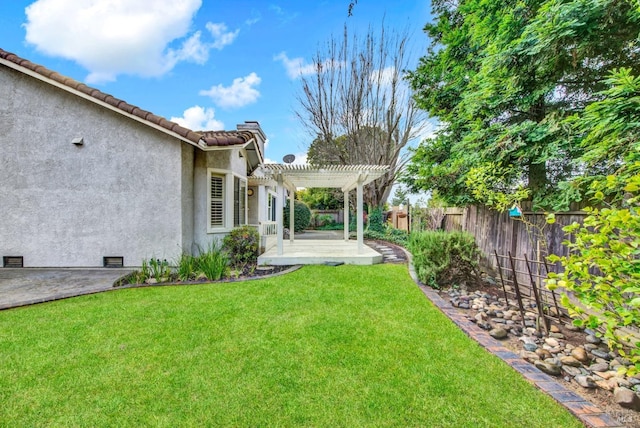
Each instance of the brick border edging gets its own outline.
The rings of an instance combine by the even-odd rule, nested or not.
[[[449,318],[468,336],[477,342],[489,352],[501,359],[508,365],[519,373],[537,388],[551,397],[564,407],[588,427],[599,428],[626,428],[608,414],[598,407],[556,381],[552,376],[546,374],[533,365],[525,361],[518,355],[504,346],[486,332],[470,321],[441,297],[436,291],[420,282],[413,266],[411,254],[405,250],[407,254],[409,275],[424,294],[441,312]]]

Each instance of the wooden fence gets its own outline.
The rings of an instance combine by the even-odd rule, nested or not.
[[[445,212],[442,228],[447,231],[460,230],[466,231],[475,236],[477,244],[485,256],[483,265],[495,269],[497,266],[494,254],[506,255],[510,253],[515,257],[522,258],[526,254],[530,260],[539,261],[548,254],[566,255],[569,249],[561,243],[567,238],[562,228],[575,222],[582,222],[586,215],[583,211],[577,210],[555,214],[556,222],[551,225],[546,223],[546,214],[542,212],[527,211],[528,207],[524,206],[521,217],[510,217],[509,212],[499,212],[480,206],[471,206],[464,208],[448,208]],[[524,271],[527,267],[523,264],[516,269]]]

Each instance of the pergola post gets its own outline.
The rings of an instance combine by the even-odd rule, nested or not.
[[[344,240],[347,241],[349,240],[349,191],[345,191],[344,194],[344,211],[343,215],[344,227]]]
[[[363,190],[362,177],[360,174],[357,181],[357,238],[358,254],[362,254],[364,252],[363,233]]]
[[[294,198],[294,194],[293,190],[290,190],[289,203],[290,207],[289,214],[289,231],[290,243],[294,244],[293,243],[294,241],[295,229],[294,231],[295,219]]]
[[[283,179],[282,174],[278,174],[277,179],[277,184],[276,211],[277,233],[277,255],[282,256],[283,254],[283,237],[284,233],[283,220],[283,209],[284,211],[283,203],[284,199],[283,184]]]

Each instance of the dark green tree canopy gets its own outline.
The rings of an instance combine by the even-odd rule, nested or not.
[[[462,204],[478,201],[474,191],[476,178],[494,175],[493,181],[509,192],[523,187],[538,206],[555,206],[563,184],[584,171],[582,134],[567,119],[579,113],[592,103],[600,100],[612,72],[625,66],[636,76],[640,70],[640,50],[638,44],[640,29],[640,15],[637,2],[606,0],[549,0],[515,2],[499,0],[463,0],[456,2],[435,0],[433,4],[434,22],[424,28],[431,41],[430,48],[410,77],[418,105],[440,120],[441,128],[434,138],[422,142],[408,168],[405,180],[412,191],[431,190],[449,203]]]

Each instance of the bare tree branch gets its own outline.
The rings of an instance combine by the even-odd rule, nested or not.
[[[363,38],[349,35],[346,26],[341,37],[332,37],[323,49],[319,49],[313,59],[315,73],[301,78],[301,90],[297,98],[299,105],[296,114],[315,139],[309,146],[309,161],[316,164],[361,164],[390,165],[390,172],[365,188],[365,202],[371,206],[380,206],[386,201],[397,176],[406,161],[401,155],[407,144],[421,133],[426,123],[425,113],[418,109],[414,103],[410,89],[404,79],[404,71],[410,68],[408,62],[408,37],[406,33],[388,32],[383,25],[377,33],[371,27]]]

